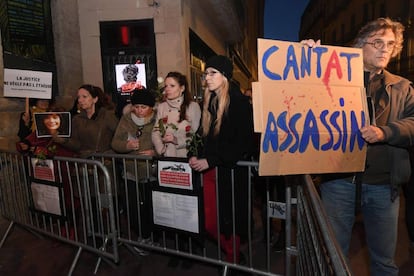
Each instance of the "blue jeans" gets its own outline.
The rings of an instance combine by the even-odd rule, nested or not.
[[[398,268],[394,261],[395,250],[396,250],[399,207],[399,197],[396,198],[394,202],[391,202],[390,185],[374,185],[362,184],[361,210],[363,217],[367,243],[370,256],[370,263],[371,275],[398,275]],[[337,179],[323,183],[320,187],[322,201],[337,240],[345,256],[347,256],[351,239],[353,226],[355,219],[355,184],[343,179]]]

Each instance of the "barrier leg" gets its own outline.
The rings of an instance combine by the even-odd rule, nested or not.
[[[11,221],[0,243],[0,248],[2,247],[5,241],[8,236],[9,232],[10,232],[12,227],[13,227],[14,223],[15,222]]]
[[[70,270],[68,274],[68,276],[71,276],[72,275],[78,261],[80,257],[80,255],[82,251],[82,247],[79,247],[76,254],[74,259],[71,265]]]

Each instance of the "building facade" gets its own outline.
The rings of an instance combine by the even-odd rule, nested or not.
[[[335,1],[325,0],[310,0],[302,16],[299,36],[301,39],[308,38],[321,39],[322,43],[327,45],[348,46],[352,45],[353,40],[360,28],[370,21],[380,17],[389,17],[400,22],[405,26],[404,39],[404,46],[403,50],[399,56],[391,60],[389,67],[390,71],[414,81],[414,1],[408,0],[397,0],[393,1],[381,0],[339,0]]]
[[[3,0],[1,13],[2,37],[0,64],[0,115],[2,119],[0,123],[0,149],[13,149],[17,138],[19,114],[24,111],[24,98],[7,98],[3,96],[4,68],[11,68],[40,71],[50,69],[54,74],[53,96],[59,104],[69,109],[72,105],[79,86],[87,82],[102,87],[109,95],[116,92],[115,64],[145,63],[147,88],[157,87],[157,77],[164,77],[170,71],[178,71],[188,76],[189,84],[195,100],[202,98],[202,84],[201,77],[206,59],[215,54],[221,54],[230,57],[234,65],[234,81],[243,91],[249,87],[252,81],[257,81],[257,37],[263,36],[263,20],[264,0],[259,1],[239,0],[206,0],[202,1],[186,0],[53,0],[45,1],[39,0],[29,1],[41,8],[36,13],[44,13],[43,25],[52,27],[54,41],[47,41],[51,36],[45,35],[44,42],[46,51],[53,45],[54,57],[46,57],[48,61],[36,66],[37,58],[21,58],[24,54],[12,52],[22,47],[13,47],[7,42],[14,41],[9,28],[13,21],[8,13],[18,1]],[[38,30],[42,34],[47,31]],[[26,10],[33,8],[26,6]]]

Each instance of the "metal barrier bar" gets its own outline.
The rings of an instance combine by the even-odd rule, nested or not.
[[[86,250],[96,254],[98,258],[95,273],[98,268],[101,260],[117,263],[119,260],[115,216],[112,195],[111,178],[106,167],[100,162],[92,160],[63,157],[56,157],[52,159],[41,160],[22,155],[14,152],[0,152],[0,212],[3,217],[11,221],[10,226],[3,237],[0,247],[5,243],[7,235],[11,234],[11,227],[16,224],[27,229],[72,245],[78,248],[77,253],[69,270],[68,276],[72,274],[82,251]]]
[[[334,238],[333,231],[327,221],[327,217],[313,182],[309,175],[305,175],[302,182],[298,186],[298,208],[297,206],[298,217],[297,221],[298,233],[297,241],[298,245],[297,275],[352,275],[347,265],[346,260],[341,251],[339,246]]]
[[[247,169],[247,237],[241,248],[241,252],[247,256],[245,264],[235,262],[237,254],[233,253],[233,262],[226,261],[222,255],[220,238],[212,239],[203,233],[203,228],[199,234],[162,227],[152,227],[152,210],[147,208],[146,201],[153,196],[154,190],[158,183],[157,175],[154,168],[159,163],[150,157],[142,156],[111,154],[94,154],[93,160],[58,157],[51,161],[55,181],[38,181],[33,160],[16,153],[0,153],[0,214],[11,222],[0,244],[2,246],[14,225],[18,225],[77,247],[77,253],[70,268],[69,275],[73,273],[81,252],[85,249],[98,255],[95,274],[101,261],[119,262],[118,244],[124,246],[134,254],[144,254],[143,249],[182,258],[187,260],[203,262],[221,268],[224,276],[231,270],[242,271],[257,275],[351,275],[344,258],[337,245],[329,226],[317,192],[310,176],[286,177],[286,236],[285,255],[272,252],[269,235],[272,228],[270,222],[271,216],[267,212],[265,226],[268,230],[265,245],[257,238],[260,227],[253,228],[253,214],[256,207],[252,203],[252,188],[258,185],[256,176],[252,172],[257,170],[258,162],[238,161],[238,167]],[[34,184],[45,185],[49,188],[58,187],[61,214],[57,215],[42,211],[35,205]],[[231,231],[234,237],[236,233],[235,215],[235,188],[238,184],[236,180],[237,173],[233,170],[231,174],[231,203],[233,222]],[[269,180],[266,180],[266,205],[270,202]],[[217,217],[223,203],[217,200]],[[218,220],[216,237],[220,237],[220,220]],[[199,221],[203,219],[204,208],[200,208]],[[203,180],[200,174],[198,180],[202,190]],[[236,246],[233,238],[231,245],[234,253]],[[284,271],[280,271],[280,265],[284,260]]]
[[[247,254],[247,264],[241,264],[225,261],[222,256],[220,239],[212,240],[203,236],[201,245],[197,239],[190,235],[182,239],[182,231],[151,229],[149,236],[144,236],[142,227],[145,223],[142,217],[142,194],[139,188],[150,184],[145,183],[145,179],[153,179],[156,175],[151,173],[154,165],[158,161],[146,156],[111,154],[95,154],[94,158],[104,163],[109,160],[113,164],[122,164],[121,168],[114,166],[111,174],[114,179],[113,183],[117,191],[123,191],[116,196],[115,212],[117,216],[118,238],[120,242],[132,251],[139,249],[154,251],[183,258],[206,263],[223,268],[223,275],[226,275],[229,269],[233,269],[259,275],[281,275],[282,271],[276,271],[274,265],[281,257],[285,259],[285,274],[309,275],[309,271],[317,271],[323,273],[335,270],[335,275],[349,275],[349,271],[329,229],[322,209],[320,200],[312,182],[305,175],[306,183],[298,182],[297,177],[287,177],[288,182],[286,186],[286,253],[285,257],[278,255],[271,251],[271,242],[268,236],[265,250],[257,240],[254,231],[248,231],[247,241],[242,247],[242,252]],[[238,166],[248,168],[248,199],[246,203],[248,207],[248,226],[250,230],[252,226],[251,218],[253,213],[252,194],[252,187],[256,184],[251,172],[259,167],[257,162],[238,161]],[[307,256],[308,252],[306,247],[316,248],[318,255],[317,259],[309,260]],[[138,228],[135,232],[131,227],[131,213],[136,213],[136,218],[138,222]],[[132,205],[127,195],[131,187],[134,187],[136,201]],[[125,176],[132,171],[126,170],[127,164],[133,164],[133,174],[128,180]],[[233,172],[232,179],[232,205],[234,210],[234,188],[235,184]],[[195,244],[200,247],[196,253],[190,246]],[[126,202],[125,210],[120,209],[120,202]],[[217,215],[218,217],[221,203],[217,200]],[[141,165],[145,167],[144,173],[138,169]],[[269,202],[269,187],[267,189],[267,202]],[[220,227],[218,219],[217,232],[218,237]],[[235,225],[233,224],[232,233],[235,234]],[[320,239],[311,238],[316,236],[324,237]],[[317,225],[317,227],[304,227],[309,225]],[[233,223],[235,213],[233,209]],[[232,246],[235,250],[234,240]]]

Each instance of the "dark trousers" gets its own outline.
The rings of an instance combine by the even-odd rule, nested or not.
[[[409,236],[411,242],[414,242],[414,180],[413,178],[410,182],[403,186],[403,190],[405,198],[405,218],[407,229]]]

